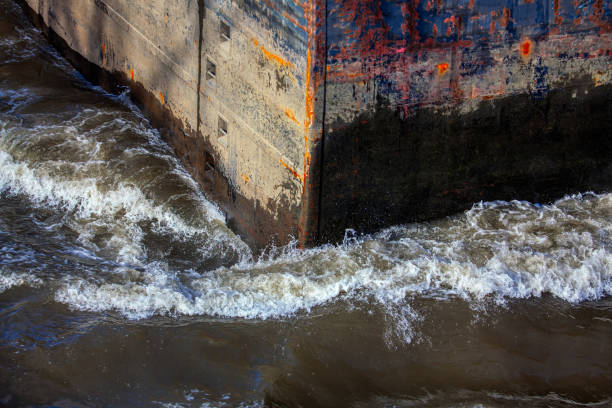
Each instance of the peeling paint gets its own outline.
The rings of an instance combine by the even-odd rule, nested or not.
[[[301,124],[295,116],[295,115],[291,109],[289,108],[285,108],[285,112],[286,116],[294,122],[299,125],[301,125]]]

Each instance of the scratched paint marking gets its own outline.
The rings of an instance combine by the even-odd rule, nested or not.
[[[286,163],[281,158],[280,161],[281,165],[291,172],[293,176],[300,180],[302,183],[304,180],[304,179],[297,171],[292,168]]]
[[[258,40],[254,37],[252,41],[253,41],[254,45],[258,47],[267,58],[284,67],[289,67],[295,69],[295,66],[290,62],[271,52],[259,44]]]

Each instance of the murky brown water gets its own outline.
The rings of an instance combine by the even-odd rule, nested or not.
[[[257,406],[352,407],[519,407],[612,406],[612,194],[569,196],[549,206],[518,202],[480,203],[464,214],[430,223],[394,227],[368,237],[353,238],[349,233],[344,243],[300,252],[292,246],[256,256],[223,224],[223,215],[204,198],[156,132],[124,96],[112,96],[88,84],[50,48],[10,0],[0,0],[0,405],[78,407],[120,406],[205,407]]]

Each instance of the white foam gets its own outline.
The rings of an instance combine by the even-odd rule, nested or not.
[[[211,215],[208,220],[200,220],[197,226],[190,225],[164,205],[157,204],[146,197],[138,187],[121,181],[113,189],[103,190],[99,188],[99,180],[94,177],[79,178],[62,180],[52,176],[43,168],[33,169],[26,162],[15,161],[9,153],[0,150],[0,192],[9,192],[15,195],[26,195],[35,205],[56,207],[66,212],[70,212],[74,218],[85,220],[104,218],[111,224],[114,232],[114,242],[108,243],[120,249],[119,260],[123,262],[138,262],[142,259],[143,249],[137,224],[141,221],[152,221],[156,231],[169,231],[178,239],[186,239],[198,235],[205,235],[212,245],[228,245],[248,257],[246,246],[235,238],[222,224],[217,213],[208,211],[205,206],[201,212],[203,216]],[[86,223],[80,230],[82,241],[87,241],[88,228],[95,225]]]
[[[24,286],[37,287],[42,285],[43,281],[39,278],[29,273],[21,272],[7,272],[3,269],[0,269],[0,293],[2,293],[9,289],[13,287],[20,286]]]
[[[522,203],[498,203],[481,205],[446,225],[428,225],[396,227],[351,245],[329,246],[304,251],[292,250],[277,258],[239,264],[229,268],[221,268],[203,275],[192,274],[186,290],[168,279],[169,273],[158,267],[147,269],[148,279],[137,283],[96,283],[78,279],[67,283],[57,292],[56,299],[77,309],[94,311],[115,310],[131,318],[141,318],[156,314],[179,315],[207,315],[263,319],[289,316],[329,302],[343,294],[350,299],[376,301],[404,320],[401,327],[395,327],[393,335],[411,338],[411,326],[420,316],[402,306],[407,298],[432,293],[461,297],[470,302],[478,302],[491,297],[501,302],[506,298],[538,297],[548,293],[569,302],[592,300],[612,294],[612,252],[605,245],[609,238],[609,219],[604,216],[577,220],[570,209],[563,209],[564,201],[557,205],[540,207]],[[568,198],[591,206],[587,211],[606,214],[611,208],[610,194],[584,200],[580,197]],[[546,238],[541,235],[546,227],[554,227]],[[500,230],[493,226],[483,227],[488,222],[498,225]],[[474,254],[474,247],[480,247],[481,255]],[[543,237],[555,242],[551,245]]]

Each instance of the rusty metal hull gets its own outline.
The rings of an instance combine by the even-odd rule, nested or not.
[[[567,1],[485,1],[473,0],[375,1],[329,0],[326,13],[326,63],[325,134],[321,182],[322,190],[319,224],[319,240],[341,240],[347,227],[370,232],[384,225],[435,218],[468,208],[477,200],[520,199],[548,202],[565,194],[588,190],[609,190],[612,185],[612,69],[611,2],[599,0]]]
[[[164,133],[193,176],[226,213],[231,226],[258,249],[270,243],[283,244],[296,237],[303,246],[342,239],[346,228],[369,232],[394,223],[428,219],[456,212],[479,200],[514,199],[549,201],[568,193],[589,190],[609,190],[612,186],[612,103],[612,0],[375,0],[284,0],[137,1],[113,0],[21,0],[59,49],[91,79],[109,87],[130,86],[132,95]]]

